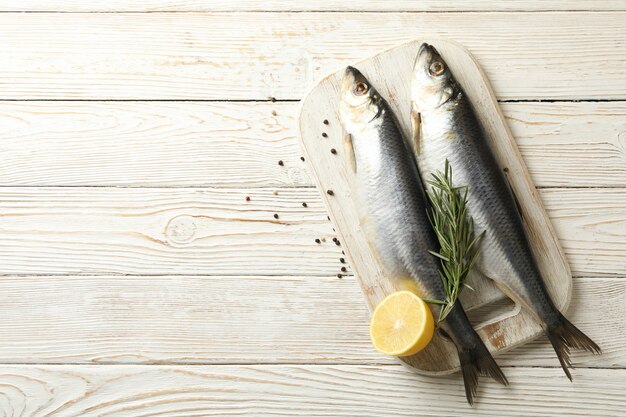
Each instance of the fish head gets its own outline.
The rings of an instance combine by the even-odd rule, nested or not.
[[[354,67],[348,66],[345,70],[341,86],[339,111],[342,124],[349,134],[361,130],[365,128],[377,119],[382,108],[381,103],[381,97],[362,73]]]
[[[411,87],[411,98],[413,106],[420,112],[431,110],[439,107],[457,95],[459,88],[447,64],[435,47],[424,42],[420,47],[414,64]]]

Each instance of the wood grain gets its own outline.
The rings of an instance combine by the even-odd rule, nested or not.
[[[444,2],[436,0],[423,0],[418,2],[411,0],[366,0],[337,2],[333,0],[319,0],[314,2],[303,0],[266,0],[262,2],[255,0],[231,0],[227,2],[216,0],[97,0],[86,2],[78,0],[65,0],[61,2],[53,0],[23,0],[18,3],[8,0],[1,0],[0,11],[55,11],[78,12],[144,12],[177,11],[185,12],[194,11],[336,11],[506,11],[549,11],[558,10],[571,11],[626,10],[626,4],[619,0],[596,1],[590,0],[568,0],[567,2],[555,0],[546,1],[534,0],[510,0],[471,2]]]
[[[557,219],[554,223],[559,236],[570,235],[561,241],[573,269],[586,274],[596,275],[590,271],[595,271],[603,275],[611,275],[610,266],[614,261],[616,268],[613,273],[622,274],[626,269],[626,259],[624,251],[626,247],[625,231],[626,221],[626,189],[589,189],[583,192],[587,197],[580,199],[565,191],[554,189],[550,198],[545,198],[547,208],[551,217]],[[598,250],[588,246],[585,242],[593,242],[593,246],[598,244],[603,248]]]
[[[0,124],[3,128],[0,144],[0,186],[211,186],[215,187],[298,186],[312,186],[305,164],[300,161],[301,149],[297,142],[295,121],[298,105],[294,103],[238,102],[0,102]],[[626,102],[539,103],[501,103],[501,107],[536,186],[541,187],[623,187],[626,183]],[[279,159],[286,164],[282,167],[278,165]]]
[[[367,416],[466,415],[624,415],[625,369],[575,369],[573,385],[566,380],[545,337],[497,357],[513,385],[506,390],[482,378],[476,407],[466,406],[460,375],[432,378],[413,374],[372,350],[367,335],[368,313],[354,277],[336,278],[341,248],[329,241],[334,235],[317,190],[291,188],[311,185],[295,136],[296,103],[228,102],[222,100],[300,99],[309,86],[328,73],[391,46],[426,33],[453,38],[466,44],[481,60],[500,99],[626,99],[626,32],[623,0],[441,2],[437,0],[364,0],[357,2],[286,0],[136,0],[92,1],[0,0],[0,11],[71,12],[67,13],[0,13],[0,163],[0,362],[12,362],[0,366],[0,416],[109,417],[263,415]],[[573,354],[576,367],[625,368],[625,270],[626,168],[625,103],[503,103],[502,107],[536,185],[543,187],[616,187],[612,189],[546,189],[539,191],[576,275],[605,277],[575,278],[572,306],[567,316],[601,345],[605,355]],[[551,10],[591,10],[583,13],[538,12]],[[505,13],[432,13],[485,10]],[[305,10],[349,13],[284,13]],[[483,311],[473,311],[475,321],[484,320]],[[121,186],[157,188],[100,188]]]
[[[301,149],[295,137],[295,103],[125,102],[0,102],[0,123],[3,127],[3,138],[0,144],[0,185],[55,186],[95,185],[102,186],[240,186],[248,187],[313,185],[301,160]],[[278,164],[279,160],[285,161],[283,167]]]
[[[202,189],[28,188],[7,188],[0,191],[0,273],[70,274],[75,273],[168,274],[276,275],[295,274],[314,275],[339,273],[341,248],[331,241],[334,234],[315,189],[281,189],[275,196],[272,189]],[[316,238],[325,239],[320,245],[315,243]]]
[[[183,188],[153,188],[149,189],[82,187],[10,187],[0,189],[0,274],[141,274],[276,275],[333,275],[339,272],[341,249],[330,240],[335,236],[317,190],[310,188],[252,188],[195,189]],[[571,266],[574,276],[624,276],[626,248],[622,226],[626,217],[626,189],[543,189],[540,194]],[[315,243],[315,238],[327,239],[320,244]]]
[[[501,108],[536,185],[544,187],[626,187],[626,102],[604,103],[560,103],[501,103]]]
[[[461,379],[456,376],[434,378],[416,375],[400,366],[360,366],[356,365],[330,366],[183,366],[12,366],[0,366],[0,409],[8,416],[108,417],[181,416],[267,415],[282,416],[360,416],[364,417],[434,415],[457,416],[479,415],[486,416],[551,416],[555,413],[571,416],[587,416],[593,413],[605,416],[622,416],[624,405],[623,386],[626,370],[601,370],[589,369],[573,370],[574,384],[567,380],[560,369],[518,368],[505,370],[512,385],[505,388],[483,378],[479,386],[476,406],[470,407],[465,403]]]
[[[5,63],[0,70],[2,85],[0,99],[212,99],[299,99],[316,80],[346,65],[398,44],[426,35],[451,38],[465,45],[482,64],[498,97],[502,99],[626,99],[626,51],[622,46],[626,38],[625,14],[621,12],[521,13],[328,13],[85,13],[3,13],[0,17],[0,60]],[[596,71],[599,62],[603,71]]]
[[[122,276],[59,276],[39,277],[22,276],[0,278],[0,333],[4,336],[0,348],[1,363],[148,364],[244,364],[266,363],[319,364],[393,364],[393,359],[375,352],[370,343],[368,329],[369,315],[355,277],[321,277],[171,276],[130,277]],[[623,331],[626,312],[626,280],[614,278],[576,278],[572,306],[565,315],[604,349],[601,356],[576,351],[571,355],[575,367],[626,368],[626,337]],[[496,357],[501,366],[559,366],[554,352],[546,338],[542,335],[538,340]],[[470,314],[475,326],[487,317]]]

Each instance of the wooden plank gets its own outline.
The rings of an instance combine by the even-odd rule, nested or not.
[[[501,112],[491,89],[480,67],[468,51],[457,43],[442,39],[421,38],[372,56],[356,64],[383,97],[388,97],[389,106],[398,120],[398,127],[407,139],[412,133],[410,92],[408,88],[413,77],[413,59],[424,42],[434,45],[449,66],[457,81],[469,98],[485,133],[485,137],[501,169],[506,169],[508,181],[519,202],[524,226],[533,254],[547,290],[558,309],[566,309],[571,296],[571,271],[552,225]],[[392,270],[387,270],[367,236],[369,214],[351,202],[358,198],[354,183],[359,183],[359,168],[352,170],[344,157],[342,162],[329,148],[343,149],[343,131],[339,115],[339,98],[345,71],[341,70],[321,80],[303,101],[299,121],[300,138],[314,178],[320,189],[333,189],[335,194],[323,193],[323,198],[331,214],[368,304],[372,309],[392,292],[416,287],[414,282],[407,284],[406,276],[394,274]],[[516,308],[494,317],[486,325],[476,328],[491,352],[510,349],[533,339],[543,332],[530,311]],[[434,374],[457,371],[461,366],[456,350],[437,332],[430,344],[417,354],[401,360],[421,371]],[[461,298],[464,308],[468,311],[477,306],[482,306],[502,297],[501,293],[487,277],[477,276],[469,283],[476,291],[465,292]],[[417,149],[416,156],[418,163],[423,162]],[[373,225],[369,229],[375,235],[377,227]],[[495,276],[499,283],[507,277]],[[444,169],[442,165],[433,169]]]
[[[564,237],[561,242],[573,269],[580,275],[596,275],[592,271],[608,275],[613,273],[622,274],[618,269],[625,270],[626,264],[626,239],[624,239],[626,231],[626,189],[589,189],[578,194],[554,189],[549,197],[544,198],[550,216],[555,219],[554,224],[558,235]],[[616,269],[606,267],[614,262]]]
[[[625,13],[621,12],[574,13],[328,13],[136,13],[122,14],[86,13],[5,13],[0,16],[0,58],[5,64],[0,70],[2,81],[0,99],[264,99],[271,97],[298,100],[314,82],[331,71],[400,43],[427,35],[451,38],[465,45],[481,62],[499,99],[582,99],[587,98],[626,99],[626,51],[621,47],[626,39]],[[597,77],[587,75],[599,65],[604,69]]]
[[[296,138],[295,118],[298,108],[297,103],[239,102],[45,102],[0,102],[0,125],[4,127],[0,144],[0,184],[15,186],[235,186],[290,186],[313,185],[301,160],[302,150]],[[626,182],[626,103],[622,102],[534,103],[501,103],[501,107],[535,183],[539,187],[622,187]],[[278,166],[278,160],[284,160],[285,166]]]
[[[560,10],[565,11],[579,10],[583,11],[616,10],[626,10],[626,4],[620,0],[595,1],[591,0],[570,0],[566,2],[555,0],[548,1],[530,0],[510,0],[471,2],[443,2],[436,0],[425,0],[417,2],[410,0],[361,0],[357,3],[348,1],[320,0],[314,2],[303,0],[268,0],[261,2],[254,0],[232,0],[227,3],[220,0],[186,0],[182,1],[162,0],[97,0],[86,2],[75,0],[66,0],[62,2],[51,0],[24,0],[18,3],[8,0],[1,0],[0,11],[55,11],[78,12],[151,12],[174,11],[186,12],[237,11],[412,11],[546,11]]]
[[[623,187],[626,183],[626,106],[624,102],[604,103],[501,103],[501,107],[534,181],[537,186],[550,187]]]
[[[211,363],[333,362],[342,361],[362,362],[380,359],[365,340],[369,314],[353,279],[310,277],[213,277],[191,276],[149,277],[82,277],[3,277],[0,281],[0,332],[4,335],[0,350],[0,361],[4,363]],[[50,300],[64,300],[57,304]],[[347,323],[346,317],[355,317]]]
[[[285,189],[258,189],[228,188],[218,189],[154,188],[150,189],[81,187],[25,188],[0,188],[0,274],[150,274],[263,275],[333,275],[339,272],[341,251],[330,239],[335,236],[317,190],[311,188]],[[575,276],[623,276],[626,247],[622,225],[626,216],[626,189],[543,189],[540,193]],[[315,243],[315,238],[327,239],[320,244]]]
[[[69,273],[176,274],[329,275],[339,273],[341,248],[332,242],[332,227],[315,189],[281,189],[275,196],[272,189],[194,189],[20,188],[0,189],[0,273],[64,274]],[[326,239],[322,244],[315,244],[315,238]]]
[[[393,360],[374,351],[368,338],[369,313],[354,277],[249,277],[241,276],[219,277],[183,276],[129,277],[116,276],[25,277],[0,278],[0,332],[3,336],[0,352],[1,363],[154,364],[310,363],[393,364]],[[623,333],[618,330],[626,313],[626,280],[615,278],[576,278],[574,288],[574,296],[567,317],[595,340],[604,350],[600,356],[577,351],[571,355],[575,367],[626,368],[626,346]],[[542,335],[538,340],[497,357],[501,366],[559,366],[548,340]],[[473,322],[476,326],[490,317],[471,314]]]
[[[4,366],[0,367],[0,391],[4,394],[0,406],[5,415],[66,417],[79,415],[84,417],[107,416],[141,417],[149,415],[178,416],[268,415],[279,416],[408,416],[425,415],[466,416],[470,415],[495,416],[529,416],[561,414],[571,416],[622,416],[626,400],[623,394],[623,386],[626,370],[577,369],[572,371],[574,384],[567,380],[560,369],[520,368],[506,370],[511,386],[503,387],[483,378],[479,386],[476,405],[472,408],[465,402],[461,379],[456,375],[445,377],[429,377],[416,375],[400,366],[329,365],[325,366],[183,366],[179,367],[151,366]]]
[[[0,181],[1,185],[56,186],[94,185],[103,186],[285,186],[313,185],[300,158],[302,151],[295,137],[295,117],[296,107],[295,103],[123,102],[0,102],[0,123],[3,127],[3,138],[0,144]],[[278,160],[283,160],[285,164],[279,167]]]

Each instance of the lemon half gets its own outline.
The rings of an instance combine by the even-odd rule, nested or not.
[[[425,348],[433,337],[435,325],[431,311],[427,304],[415,294],[409,291],[398,291],[387,296],[376,308],[372,316],[370,326],[370,334],[373,345],[381,353],[392,356],[410,356]]]

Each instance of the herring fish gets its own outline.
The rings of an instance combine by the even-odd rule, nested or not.
[[[442,169],[447,158],[454,170],[456,185],[468,185],[468,212],[473,217],[476,233],[485,232],[480,247],[480,253],[476,266],[483,275],[493,280],[506,295],[531,311],[546,332],[567,377],[571,380],[569,351],[571,347],[600,354],[599,346],[566,319],[559,311],[549,296],[526,235],[517,201],[486,140],[479,122],[465,93],[456,81],[448,66],[434,47],[426,43],[421,45],[414,66],[411,89],[413,132],[413,144],[422,178],[430,177],[432,173]]]
[[[385,272],[398,279],[412,280],[417,288],[420,296],[433,299],[444,299],[444,288],[438,272],[439,262],[428,250],[438,251],[439,245],[426,214],[427,202],[424,188],[410,150],[387,103],[363,75],[355,68],[347,67],[342,83],[339,109],[341,122],[345,132],[344,143],[349,163],[355,173],[355,183],[356,199],[361,217],[361,225],[375,254],[383,265]],[[458,301],[441,326],[456,346],[463,375],[467,400],[471,405],[476,391],[478,375],[488,375],[506,386],[508,381],[471,325],[461,305]],[[436,317],[439,312],[440,306],[430,304]]]

